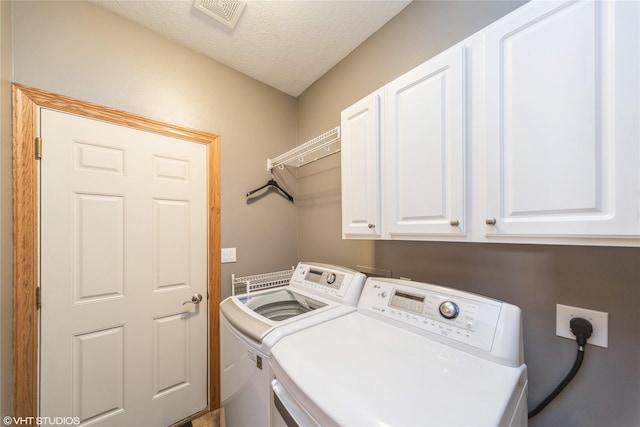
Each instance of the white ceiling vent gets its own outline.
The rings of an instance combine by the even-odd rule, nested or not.
[[[195,0],[195,7],[204,13],[210,16],[231,28],[234,28],[246,4],[246,0]]]

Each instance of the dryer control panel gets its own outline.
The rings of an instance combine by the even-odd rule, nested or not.
[[[486,297],[429,284],[402,280],[369,278],[358,304],[358,311],[368,311],[427,333],[435,334],[439,337],[439,341],[448,340],[466,344],[485,351],[491,351],[498,327],[500,314],[504,303]]]

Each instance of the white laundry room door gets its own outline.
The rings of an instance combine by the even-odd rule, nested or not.
[[[41,269],[40,390],[40,416],[59,424],[59,417],[71,417],[82,425],[103,426],[167,426],[207,407],[208,350],[207,247],[207,146],[179,139],[52,110],[41,109],[40,133],[44,146],[40,172]]]

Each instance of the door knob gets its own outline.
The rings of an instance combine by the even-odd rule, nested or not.
[[[197,305],[202,301],[203,297],[201,294],[197,293],[192,297],[193,298],[189,301],[185,301],[182,305],[184,305],[190,303],[196,305]]]

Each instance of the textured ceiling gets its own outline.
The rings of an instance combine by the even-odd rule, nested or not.
[[[259,0],[249,0],[235,28],[231,29],[195,8],[193,0],[87,0],[105,8],[266,84],[296,97],[404,8],[411,1],[395,0],[279,0],[275,1]]]

